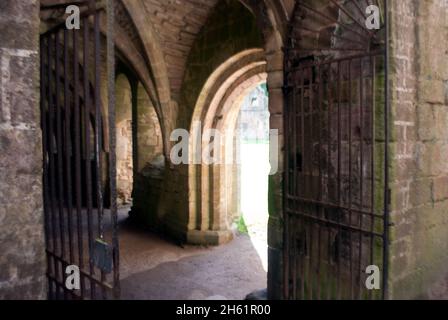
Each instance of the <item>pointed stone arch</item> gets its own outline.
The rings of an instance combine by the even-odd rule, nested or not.
[[[202,159],[197,159],[196,154],[201,154],[208,142],[202,140],[202,134],[208,129],[217,129],[223,134],[227,129],[230,138],[226,135],[220,148],[220,158],[225,159],[226,153],[233,145],[233,135],[242,100],[251,90],[259,84],[266,81],[266,63],[262,49],[250,49],[239,53],[230,58],[217,69],[208,79],[201,91],[195,107],[190,128],[191,136],[189,152],[190,163],[188,171],[189,179],[189,216],[187,236],[187,241],[191,243],[204,244],[222,244],[232,239],[231,218],[235,215],[230,213],[228,204],[229,199],[224,181],[232,164],[226,165],[222,164],[210,165],[202,163]],[[199,123],[201,134],[201,143],[197,143],[195,136]]]

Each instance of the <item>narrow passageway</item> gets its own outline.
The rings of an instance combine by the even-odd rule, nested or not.
[[[228,198],[229,222],[233,225],[234,239],[229,243],[216,247],[193,246],[189,245],[181,246],[169,239],[150,232],[139,223],[135,224],[126,219],[130,206],[121,208],[120,217],[121,282],[123,299],[175,299],[192,300],[221,299],[242,300],[249,294],[267,288],[267,233],[268,211],[268,176],[270,168],[269,159],[269,126],[268,95],[265,86],[259,85],[249,92],[243,102],[237,105],[239,110],[238,134],[235,138],[239,144],[240,163],[235,165],[226,182],[226,196],[230,193],[234,197]],[[145,212],[151,211],[146,207]]]
[[[255,249],[248,235],[237,234],[234,240],[227,244],[218,247],[180,246],[161,237],[131,224],[127,219],[127,210],[123,208],[120,212],[121,292],[121,299],[144,300],[157,300],[174,299],[199,300],[216,299],[239,300],[244,299],[247,294],[266,287],[266,274],[259,255]]]

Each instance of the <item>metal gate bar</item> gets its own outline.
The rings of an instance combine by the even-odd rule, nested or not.
[[[385,0],[375,2],[383,14],[381,30],[370,31],[365,28],[363,23],[365,18],[362,8],[374,2],[352,0],[346,1],[329,0],[326,7],[322,1],[298,0],[290,26],[290,42],[285,55],[286,62],[285,91],[286,96],[285,117],[285,184],[284,207],[285,215],[284,294],[286,299],[369,299],[384,298],[387,282],[387,234],[388,230],[387,144],[388,140],[387,123],[388,105],[387,98],[387,41],[386,28],[387,4]],[[375,291],[366,289],[366,267],[370,265],[377,265],[382,271],[382,289]]]
[[[115,134],[113,127],[114,122],[109,122],[109,129],[103,119],[114,112],[114,106],[108,103],[109,108],[103,108],[100,93],[102,83],[101,72],[107,68],[109,73],[114,67],[113,63],[105,66],[101,58],[101,41],[100,20],[105,18],[101,8],[95,7],[95,1],[90,1],[82,14],[80,30],[67,30],[64,23],[53,27],[41,35],[40,43],[41,55],[41,118],[43,137],[43,177],[44,189],[46,250],[47,254],[49,293],[49,299],[102,299],[115,298],[119,295],[117,220],[115,177],[115,157],[108,154],[108,150],[116,150],[103,136],[108,132]],[[80,290],[67,288],[66,283],[67,278],[66,267],[75,264],[80,270]],[[105,201],[103,193],[109,183],[110,202]],[[114,96],[113,87],[108,82],[108,96]],[[109,45],[107,49],[108,61],[113,47]],[[111,269],[106,268],[110,261]]]

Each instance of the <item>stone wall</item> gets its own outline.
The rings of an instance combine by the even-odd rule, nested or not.
[[[162,135],[158,117],[145,89],[140,85],[137,90],[137,108],[136,113],[137,143],[137,162],[138,164],[137,171],[142,172],[146,166],[160,163],[160,156],[163,155],[163,146]]]
[[[136,130],[134,154],[134,171],[135,179],[134,183],[132,217],[137,219],[154,230],[159,227],[163,212],[159,208],[163,207],[160,197],[165,184],[163,177],[165,169],[165,159],[163,155],[163,139],[158,117],[149,97],[142,85],[137,86],[136,98],[135,123],[134,130]]]
[[[130,84],[125,75],[120,75],[116,81],[116,125],[117,145],[116,149],[117,159],[116,165],[117,169],[117,188],[118,204],[124,204],[129,203],[132,197],[133,183],[133,142],[132,119],[132,92]]]
[[[391,59],[390,64],[392,101],[391,106],[393,120],[392,127],[391,159],[392,219],[390,253],[389,298],[446,298],[448,293],[448,209],[448,59],[448,2],[443,0],[431,0],[425,1],[408,0],[404,1],[391,1]]]
[[[0,221],[0,299],[42,299],[46,297],[45,260],[42,191],[42,154],[39,103],[39,1],[35,0],[16,1],[12,0],[2,0],[0,4],[0,72]]]

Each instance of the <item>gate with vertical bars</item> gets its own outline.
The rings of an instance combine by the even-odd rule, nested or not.
[[[298,0],[290,24],[288,43],[285,53],[285,143],[284,208],[285,212],[284,279],[284,295],[286,299],[385,299],[387,280],[388,204],[389,200],[387,163],[388,153],[387,33],[387,0],[330,0],[326,1]],[[366,285],[368,266],[377,266],[381,274],[380,290],[369,290]],[[370,15],[376,13],[380,27],[371,29],[366,22]]]
[[[40,37],[41,69],[41,106],[43,141],[43,170],[48,287],[49,299],[103,299],[118,298],[119,292],[117,221],[115,175],[114,116],[113,99],[101,96],[102,89],[107,88],[108,97],[114,97],[113,86],[108,85],[103,75],[114,71],[110,59],[114,49],[101,29],[110,17],[104,7],[99,7],[95,1],[75,2],[81,9],[80,29],[67,29],[65,22],[51,27]],[[69,286],[75,284],[68,277],[75,271],[79,268],[80,288]],[[70,3],[43,8],[43,10],[65,9]]]

